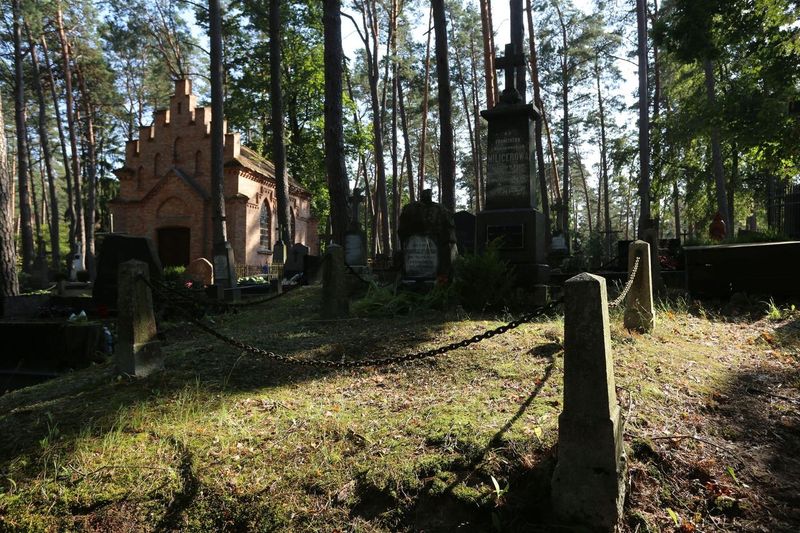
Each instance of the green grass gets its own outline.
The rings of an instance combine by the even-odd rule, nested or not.
[[[165,372],[140,380],[117,376],[110,365],[98,366],[0,397],[0,529],[29,531],[97,529],[351,531],[449,530],[464,521],[473,530],[530,530],[531,524],[549,522],[547,500],[561,401],[563,320],[557,318],[531,324],[439,358],[381,368],[331,370],[286,366],[233,350],[184,325],[168,338]],[[317,312],[320,290],[307,287],[265,306],[213,318],[217,328],[237,338],[292,357],[337,360],[407,353],[459,340],[502,324],[492,317],[462,317],[424,310],[405,317],[358,316],[341,320],[321,320]],[[691,314],[686,304],[662,307],[654,335],[633,335],[621,328],[619,313],[612,314],[612,336],[621,404],[632,408],[629,426],[642,435],[675,427],[676,394],[693,398],[710,397],[729,377],[731,360],[721,356],[718,345],[705,345],[720,323]],[[670,518],[664,509],[634,508],[649,521],[668,525]]]

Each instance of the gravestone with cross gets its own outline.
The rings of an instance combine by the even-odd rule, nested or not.
[[[364,199],[361,188],[355,187],[353,190],[352,195],[348,198],[351,209],[349,225],[344,237],[344,251],[345,263],[350,266],[366,266],[367,262],[366,234],[361,227],[359,220],[359,207]]]
[[[534,105],[525,103],[517,87],[516,75],[518,66],[525,66],[525,56],[521,53],[519,43],[505,45],[505,56],[495,60],[496,68],[505,70],[505,87],[496,106],[480,113],[488,124],[486,195],[484,209],[477,214],[475,244],[479,253],[492,243],[497,247],[501,258],[515,267],[518,283],[529,289],[541,289],[549,279],[545,245],[545,220],[541,208],[540,190],[535,163],[535,148],[534,125],[541,115]]]

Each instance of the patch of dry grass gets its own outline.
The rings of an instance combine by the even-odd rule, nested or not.
[[[549,486],[561,401],[563,321],[559,317],[520,328],[442,357],[402,365],[354,370],[332,370],[285,366],[234,350],[183,325],[168,337],[166,372],[140,381],[116,376],[110,367],[96,367],[0,398],[0,530],[249,530],[324,531],[469,530],[547,530]],[[730,322],[712,314],[699,317],[684,306],[663,308],[654,335],[630,335],[612,316],[615,364],[621,404],[628,409],[626,439],[632,461],[625,527],[634,530],[752,530],[760,523],[777,528],[794,523],[777,486],[798,497],[790,475],[798,472],[794,463],[784,464],[779,484],[768,481],[772,460],[796,439],[798,384],[793,319]],[[318,315],[319,289],[304,288],[266,307],[214,318],[216,327],[234,337],[293,357],[338,360],[405,353],[464,339],[501,323],[493,319],[421,312],[409,317],[321,320]]]

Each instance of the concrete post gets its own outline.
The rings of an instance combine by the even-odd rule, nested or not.
[[[655,322],[655,313],[653,301],[653,291],[650,252],[650,245],[646,242],[638,240],[629,245],[628,272],[631,272],[637,256],[641,258],[637,273],[626,299],[626,306],[624,314],[624,324],[625,328],[645,333],[653,332]]]
[[[323,268],[323,296],[322,315],[328,318],[332,318],[346,316],[349,312],[349,300],[345,275],[344,250],[340,245],[332,244],[328,246],[325,261]]]
[[[157,331],[153,310],[153,301],[150,289],[139,277],[149,278],[149,266],[141,261],[131,260],[120,265],[118,276],[118,311],[117,328],[118,338],[114,356],[117,369],[121,372],[138,377],[143,377],[164,368],[164,362],[159,342],[156,338]]]
[[[564,408],[559,420],[558,461],[552,481],[552,502],[557,515],[565,522],[612,531],[622,511],[624,492],[625,459],[623,453],[620,410],[616,399],[605,279],[584,272],[565,283],[564,384]]]

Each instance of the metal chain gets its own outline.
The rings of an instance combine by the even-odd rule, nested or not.
[[[619,306],[623,301],[627,295],[631,288],[635,280],[640,262],[641,256],[637,256],[632,270],[627,281],[625,286],[619,296],[614,300],[607,305],[612,308]]]
[[[561,303],[560,299],[542,307],[537,310],[509,323],[469,338],[433,349],[396,356],[369,359],[332,361],[322,360],[310,360],[281,355],[253,346],[232,338],[218,331],[192,316],[186,310],[178,308],[192,324],[208,334],[242,351],[277,361],[284,364],[291,364],[310,367],[343,368],[352,368],[372,366],[380,366],[413,361],[445,354],[458,349],[466,347],[517,328],[555,309]],[[154,291],[159,289],[146,278],[142,276],[140,279]]]

